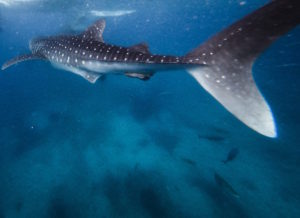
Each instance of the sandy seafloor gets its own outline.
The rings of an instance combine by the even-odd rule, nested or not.
[[[169,217],[300,217],[300,149],[299,145],[300,121],[300,28],[297,27],[279,40],[260,56],[254,66],[254,74],[257,84],[272,108],[277,125],[278,138],[271,139],[260,135],[245,126],[228,112],[207,93],[186,73],[182,71],[155,74],[149,81],[145,82],[123,76],[109,76],[93,85],[73,74],[53,68],[49,63],[41,61],[25,62],[0,73],[0,217]],[[245,1],[234,0],[148,1],[41,1],[11,4],[0,0],[0,64],[16,55],[28,52],[28,41],[36,36],[66,33],[77,33],[97,18],[86,15],[91,10],[107,11],[124,10],[135,10],[132,14],[106,17],[105,42],[127,46],[146,41],[152,53],[182,55],[207,39],[212,35],[267,2],[259,0]],[[237,191],[241,198],[236,198],[223,192],[213,179],[216,171]],[[232,148],[239,148],[239,153],[235,160],[226,164],[221,162]]]

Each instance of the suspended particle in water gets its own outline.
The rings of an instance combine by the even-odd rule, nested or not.
[[[246,1],[242,1],[238,4],[240,4],[240,6],[242,6],[246,4]]]

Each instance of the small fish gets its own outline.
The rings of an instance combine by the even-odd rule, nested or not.
[[[134,171],[138,171],[140,167],[140,163],[138,162],[136,162],[134,166]]]
[[[231,161],[234,160],[239,153],[239,149],[237,148],[232,148],[229,152],[226,159],[221,161],[225,164],[226,164],[226,163]]]
[[[227,181],[223,178],[216,172],[215,171],[214,177],[217,185],[221,188],[222,192],[223,192],[227,194],[236,198],[240,198],[240,196]]]
[[[184,157],[179,158],[184,162],[190,165],[195,166],[196,166],[196,162],[194,160]]]
[[[17,203],[16,201],[15,208],[15,209],[18,213],[22,210],[23,206],[23,202],[22,201],[18,201]]]
[[[205,139],[211,141],[217,142],[221,142],[225,140],[225,137],[224,136],[216,135],[200,135],[199,133],[198,138],[201,139]]]
[[[173,93],[166,91],[162,91],[164,92],[160,92],[157,96],[160,96],[158,97],[163,96],[168,96],[172,94]]]

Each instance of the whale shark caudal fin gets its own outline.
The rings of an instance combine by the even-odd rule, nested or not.
[[[255,60],[273,41],[300,23],[300,0],[275,0],[250,14],[214,36],[185,56],[186,60],[191,60],[195,63],[205,64],[207,67],[195,69],[188,69],[188,72],[216,99],[230,112],[241,121],[254,130],[268,137],[277,137],[275,122],[270,108],[264,98],[259,91],[252,76],[252,67]]]
[[[20,62],[32,60],[37,59],[46,59],[40,55],[36,54],[24,54],[26,55],[21,55],[14,58],[6,62],[2,65],[1,69],[4,70],[7,68]]]

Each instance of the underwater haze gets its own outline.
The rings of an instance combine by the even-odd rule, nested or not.
[[[300,26],[299,25],[272,44],[257,60],[253,67],[255,81],[272,109],[278,133],[278,138],[268,138],[254,131],[239,121],[210,95],[185,71],[157,72],[148,82],[120,75],[109,75],[93,84],[72,73],[54,68],[50,63],[38,60],[21,63],[0,73],[0,218],[23,217],[51,218],[98,217],[102,218],[119,217],[189,217],[193,218],[204,217],[300,217],[300,76]],[[29,41],[35,37],[65,34],[78,34],[98,19],[106,19],[106,28],[103,34],[105,42],[118,45],[129,46],[146,41],[152,53],[159,54],[183,55],[233,23],[269,2],[268,0],[121,0],[67,0],[0,0],[0,65],[15,56],[29,52]]]

